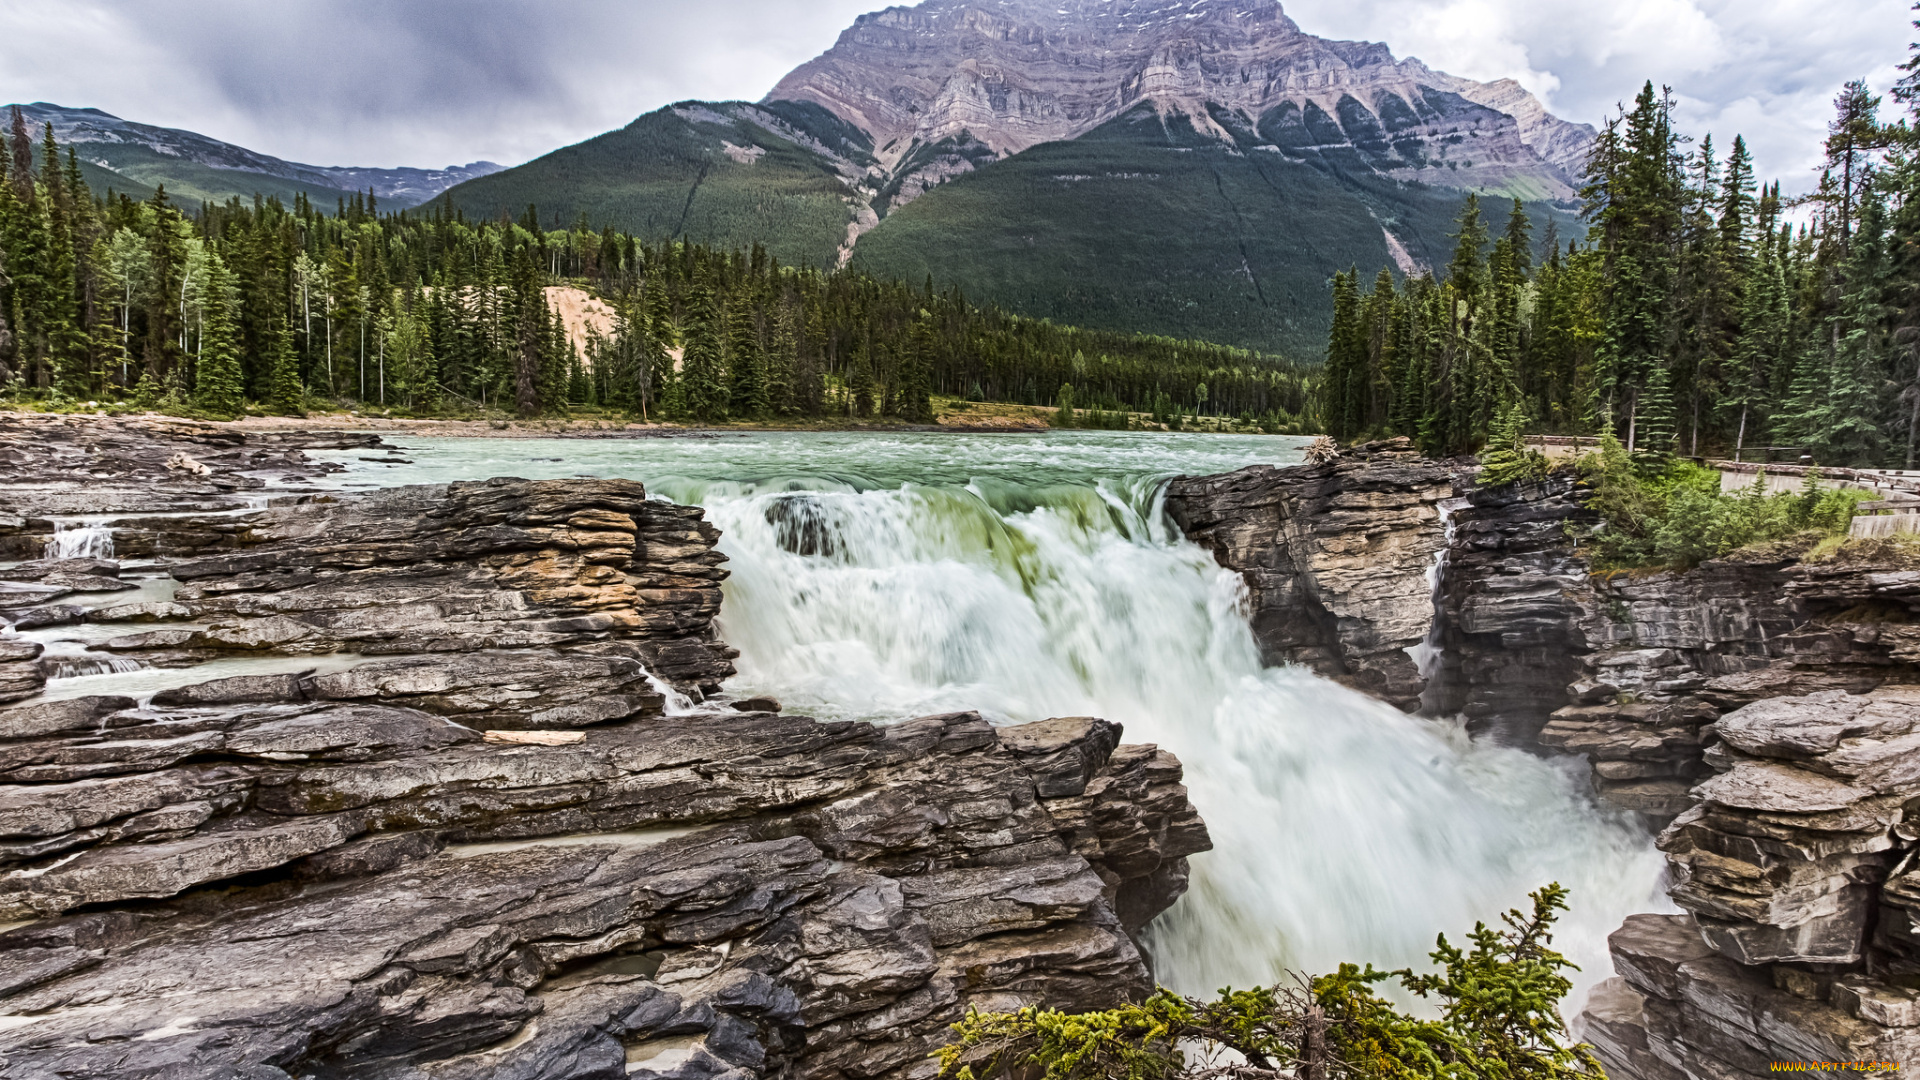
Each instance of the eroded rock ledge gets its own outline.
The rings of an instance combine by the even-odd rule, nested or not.
[[[1168,512],[1187,535],[1241,575],[1249,591],[1252,627],[1266,664],[1296,663],[1408,709],[1418,706],[1425,679],[1408,650],[1424,643],[1433,621],[1433,588],[1429,575],[1444,544],[1439,504],[1454,494],[1453,471],[1444,464],[1421,459],[1406,439],[1366,446],[1324,465],[1283,468],[1256,466],[1220,476],[1174,479],[1165,495]]]
[[[34,484],[0,490],[0,533],[9,553],[35,555],[66,515],[89,514],[134,565],[99,556],[0,565],[0,752],[0,1078],[712,1078],[917,1076],[966,1006],[1102,1008],[1148,992],[1152,980],[1135,935],[1187,888],[1186,856],[1210,846],[1171,754],[1122,742],[1119,726],[1083,716],[996,730],[974,713],[908,718],[889,726],[817,721],[719,692],[734,655],[713,633],[725,569],[700,510],[658,502],[624,480],[502,481],[385,490],[372,495],[290,495],[263,488],[251,447],[206,450],[198,434],[79,424],[30,449]],[[142,698],[66,690],[66,666],[106,660],[144,664]],[[141,472],[185,441],[212,465]],[[272,456],[273,469],[305,467],[291,450]]]
[[[758,1075],[873,1076],[912,1072],[967,1004],[1101,1007],[1149,989],[1148,969],[1131,936],[1185,888],[1185,856],[1209,846],[1171,757],[1150,747],[1118,747],[1117,727],[1081,717],[997,732],[973,713],[928,717],[884,727],[757,713],[645,718],[591,729],[572,746],[501,746],[419,709],[328,704],[227,710],[130,708],[126,700],[81,699],[0,713],[7,752],[59,745],[116,771],[80,780],[0,787],[0,831],[7,835],[0,917],[37,919],[0,935],[0,1077],[164,1076],[545,1077]],[[157,767],[138,751],[184,728],[201,752]]]

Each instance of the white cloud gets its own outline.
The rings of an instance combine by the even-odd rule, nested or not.
[[[1647,80],[1674,88],[1679,126],[1695,136],[1711,134],[1723,150],[1738,132],[1746,137],[1763,175],[1778,176],[1790,191],[1810,188],[1831,99],[1845,80],[1865,77],[1882,92],[1893,83],[1912,36],[1907,0],[1618,0],[1612,3],[1527,0],[1288,0],[1287,9],[1304,30],[1321,35],[1385,40],[1400,55],[1415,55],[1438,69],[1473,78],[1514,77],[1566,118],[1597,124],[1621,101],[1629,101]]]
[[[512,163],[624,124],[642,112],[685,98],[758,98],[792,67],[827,48],[856,15],[883,5],[871,0],[371,0],[7,0],[0,4],[0,40],[10,43],[0,74],[0,100],[44,100],[96,107],[143,122],[183,127],[292,159],[324,164],[439,165],[484,158]],[[1866,77],[1882,91],[1891,84],[1911,38],[1907,0],[1287,0],[1287,9],[1304,30],[1325,36],[1385,41],[1397,53],[1468,78],[1514,77],[1567,118],[1596,123],[1649,79],[1674,87],[1682,127],[1725,148],[1739,131],[1754,149],[1763,175],[1778,175],[1792,191],[1809,187],[1830,99],[1845,79]]]

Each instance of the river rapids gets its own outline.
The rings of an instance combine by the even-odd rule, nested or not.
[[[1000,724],[1090,714],[1123,723],[1127,742],[1155,742],[1177,754],[1216,848],[1192,859],[1192,890],[1148,932],[1158,976],[1169,987],[1195,995],[1329,969],[1343,961],[1422,966],[1439,931],[1456,939],[1552,880],[1570,887],[1572,906],[1555,943],[1582,967],[1570,1006],[1611,970],[1604,939],[1631,912],[1669,909],[1659,891],[1663,862],[1644,830],[1590,795],[1583,765],[1473,741],[1454,720],[1410,716],[1298,668],[1263,668],[1245,616],[1241,582],[1169,525],[1160,503],[1166,478],[1299,461],[1301,439],[1085,432],[1037,435],[765,434],[708,439],[522,440],[400,438],[411,464],[368,463],[345,451],[333,482],[350,488],[495,477],[619,476],[643,481],[654,496],[705,506],[731,562],[720,632],[742,655],[730,693],[771,695],[812,716],[880,721],[974,708]]]

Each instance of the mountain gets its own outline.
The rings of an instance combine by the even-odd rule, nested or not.
[[[858,222],[875,220],[868,206],[877,171],[870,136],[816,104],[771,100],[761,103],[688,101],[646,114],[624,128],[551,153],[526,164],[454,188],[447,194],[470,215],[491,218],[506,213],[517,218],[529,204],[537,206],[543,224],[568,227],[584,213],[595,226],[608,225],[652,238],[684,236],[735,248],[764,241],[775,256],[788,264],[835,265]]]
[[[1556,118],[1514,81],[1473,82],[1394,56],[1385,44],[1326,40],[1302,31],[1275,0],[932,0],[861,16],[827,52],[790,72],[759,104],[682,102],[612,132],[449,191],[452,202],[486,216],[538,204],[543,222],[569,223],[584,211],[595,223],[725,245],[764,242],[785,261],[851,265],[890,277],[946,283],[1029,315],[1112,329],[1200,337],[1306,356],[1320,353],[1329,316],[1325,281],[1338,268],[1396,266],[1403,274],[1445,261],[1464,192],[1526,203],[1538,227],[1567,217],[1594,129]]]
[[[894,8],[860,17],[831,50],[781,79],[769,99],[815,102],[871,135],[883,170],[907,174],[951,167],[914,160],[932,147],[980,144],[1000,158],[1042,143],[1078,138],[1148,102],[1161,115],[1183,115],[1221,142],[1235,142],[1234,126],[1257,131],[1276,147],[1306,151],[1336,146],[1360,149],[1372,170],[1399,178],[1565,198],[1591,129],[1557,120],[1512,80],[1483,84],[1432,71],[1417,60],[1396,61],[1385,44],[1327,41],[1302,32],[1275,0],[930,0],[914,8]]]
[[[503,167],[485,161],[436,170],[404,168],[324,167],[289,162],[191,132],[128,121],[96,109],[67,107],[42,102],[20,106],[33,131],[51,122],[58,144],[75,148],[90,186],[143,197],[162,184],[176,201],[224,201],[233,195],[250,200],[256,193],[289,201],[301,193],[324,207],[342,197],[371,190],[391,210],[422,204],[458,183],[498,172]]]

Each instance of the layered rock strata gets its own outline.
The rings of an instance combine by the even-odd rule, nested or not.
[[[166,564],[175,586],[165,601],[92,606],[70,621],[126,628],[97,641],[88,651],[165,667],[223,658],[353,654],[414,657],[313,681],[308,687],[321,698],[418,702],[429,698],[445,714],[532,726],[578,724],[589,710],[603,720],[661,706],[648,673],[690,692],[715,689],[732,671],[732,651],[717,640],[711,621],[719,609],[724,557],[713,550],[718,534],[697,509],[647,499],[643,486],[629,481],[495,481],[389,489],[365,496],[289,496],[262,510],[217,518],[218,554]],[[18,622],[58,626],[67,616],[43,606],[17,611]],[[467,659],[420,660],[468,653]]]
[[[538,649],[641,661],[654,674],[684,686],[714,688],[732,672],[731,651],[717,641],[711,623],[719,609],[724,557],[713,549],[719,534],[698,509],[648,499],[643,486],[632,481],[575,479],[558,481],[505,480],[394,488],[359,497],[313,497],[247,517],[231,552],[171,565],[170,574],[181,582],[172,601],[204,629],[149,629],[109,640],[102,647],[124,655],[240,650],[300,655],[346,651],[369,655],[474,653],[485,650]],[[410,682],[396,669],[385,669],[386,688],[367,692],[382,696],[451,692],[461,682],[460,670],[484,682],[488,664],[437,665],[435,680]],[[625,671],[614,664],[602,678],[620,679]],[[582,667],[570,679],[595,678]]]
[[[565,746],[501,745],[420,709],[344,704],[139,708],[127,699],[86,698],[0,712],[9,784],[0,787],[0,918],[29,919],[0,936],[0,1077],[339,1076],[371,1077],[882,1076],[912,1072],[967,1005],[1101,1007],[1147,991],[1151,978],[1132,935],[1180,893],[1186,855],[1209,845],[1169,756],[1150,747],[1120,747],[1117,727],[1084,717],[998,733],[973,713],[926,717],[885,727],[741,711],[618,721]]]
[[[1251,625],[1265,663],[1296,663],[1408,709],[1416,707],[1426,682],[1410,650],[1424,645],[1433,624],[1433,571],[1445,540],[1439,504],[1454,494],[1454,477],[1448,466],[1423,459],[1403,440],[1366,446],[1327,464],[1286,468],[1255,466],[1222,476],[1174,479],[1168,486],[1165,503],[1170,516],[1191,539],[1212,551],[1219,563],[1240,573],[1248,591]]]
[[[1381,171],[1459,186],[1493,177],[1533,184],[1554,197],[1569,196],[1594,130],[1557,119],[1512,79],[1486,84],[1433,71],[1415,59],[1397,60],[1383,44],[1327,40],[1303,33],[1274,0],[1200,0],[1177,7],[1129,0],[933,0],[861,16],[826,53],[789,73],[769,95],[769,101],[813,102],[870,135],[880,164],[903,176],[940,151],[962,170],[987,161],[1042,143],[1075,138],[1143,104],[1163,116],[1182,115],[1226,141],[1256,129],[1265,150],[1298,158],[1310,149],[1342,149]]]
[[[138,575],[111,558],[28,561],[0,568],[0,693],[18,702],[0,710],[0,1077],[713,1078],[916,1076],[968,1006],[1106,1008],[1152,989],[1137,934],[1186,889],[1186,857],[1210,845],[1171,754],[1122,743],[1118,726],[1079,716],[997,731],[973,713],[911,718],[887,727],[785,716],[770,699],[724,700],[733,654],[714,634],[724,561],[699,510],[651,500],[631,481],[515,480],[221,502],[194,486],[233,471],[231,462],[145,492],[56,480],[4,495],[21,549],[37,553],[61,514],[138,505],[142,516],[91,527],[88,545],[139,549]],[[135,697],[63,690],[46,649],[62,663],[179,668]],[[148,445],[98,438],[124,470],[180,442],[157,430]]]
[[[378,435],[335,432],[245,434],[228,427],[162,417],[55,416],[0,413],[0,473],[8,484],[0,503],[0,560],[40,559],[62,520],[84,515],[105,524],[119,542],[120,557],[145,557],[205,543],[204,530],[191,522],[219,520],[206,516],[245,508],[269,489],[305,484],[340,467],[307,458],[302,449],[381,447]],[[123,515],[167,515],[164,519],[128,518]]]
[[[1595,523],[1574,478],[1488,489],[1463,481],[1450,509],[1424,682],[1384,696],[1404,705],[1423,690],[1425,706],[1538,749],[1586,755],[1600,796],[1658,825],[1680,916],[1635,916],[1611,940],[1618,977],[1597,989],[1579,1023],[1615,1077],[1696,1080],[1766,1074],[1774,1062],[1912,1061],[1920,1049],[1920,824],[1920,574],[1893,553],[1814,563],[1760,552],[1679,572],[1593,573],[1575,540]],[[1390,508],[1378,522],[1342,516],[1343,493],[1312,504],[1293,493],[1342,475],[1337,464],[1178,481],[1168,501],[1176,520],[1246,579],[1276,658],[1331,666],[1300,643],[1342,642],[1295,555],[1311,535],[1324,552],[1398,525],[1404,516]],[[1434,485],[1424,476],[1379,470],[1362,452],[1344,466],[1347,484],[1366,476],[1399,486],[1361,496],[1388,506],[1426,500]],[[1411,596],[1409,565],[1386,559],[1374,587]],[[1379,620],[1404,642],[1404,618]]]
[[[1667,1077],[1765,1073],[1772,1062],[1911,1062],[1920,1052],[1920,940],[1914,933],[1920,903],[1909,881],[1920,820],[1920,686],[1886,686],[1865,695],[1835,690],[1754,701],[1719,718],[1706,759],[1716,773],[1692,789],[1693,804],[1659,838],[1673,871],[1672,896],[1688,915],[1635,917],[1611,939],[1619,981],[1603,993],[1588,1032],[1612,1068],[1632,1076]]]

